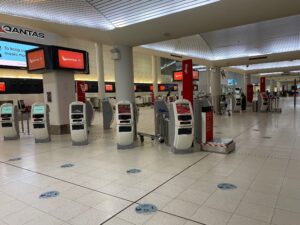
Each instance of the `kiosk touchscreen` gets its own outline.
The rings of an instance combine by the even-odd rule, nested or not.
[[[131,148],[133,147],[134,135],[134,112],[132,103],[128,101],[121,101],[116,104],[116,112],[117,132],[117,145],[118,149],[126,149]]]
[[[171,148],[174,153],[180,153],[191,152],[191,147],[193,143],[194,135],[194,127],[193,110],[191,104],[188,100],[178,100],[171,103],[170,107],[169,116],[169,141]]]
[[[72,102],[69,107],[70,128],[71,137],[72,141],[72,145],[76,146],[87,145],[88,143],[88,134],[86,116],[86,107],[85,103],[76,101],[78,102]]]
[[[10,103],[4,103],[6,104],[2,104],[0,108],[1,126],[3,137],[4,135],[4,140],[13,140],[18,139],[20,138],[19,131],[19,123],[17,113],[17,107]]]
[[[49,110],[49,106],[43,103],[36,103],[32,105],[31,114],[32,130],[35,140],[36,143],[40,143],[47,142],[51,141],[50,128]]]

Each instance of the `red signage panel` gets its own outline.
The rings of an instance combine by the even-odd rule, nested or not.
[[[6,87],[5,82],[0,82],[0,92],[5,92],[6,91]]]
[[[206,114],[206,142],[214,141],[213,140],[213,112],[211,111],[209,112],[204,113]]]
[[[254,95],[253,89],[253,85],[252,84],[248,84],[247,87],[247,102],[252,103],[253,99],[253,93]]]
[[[85,89],[86,87],[84,81],[78,81],[76,82],[77,86],[76,84],[77,88],[77,101],[84,102],[86,101],[85,94]]]
[[[183,75],[183,82],[182,87],[183,99],[186,99],[190,101],[193,106],[193,71],[192,66],[193,66],[191,58],[190,60],[184,60],[182,61]]]
[[[260,80],[260,92],[265,92],[266,90],[266,78],[265,77],[261,77]]]
[[[68,50],[58,49],[58,59],[59,67],[62,68],[68,69],[83,70],[85,69],[85,56],[83,52],[79,52]]]
[[[44,69],[45,69],[46,65],[45,64],[45,56],[44,49],[39,49],[35,51],[28,52],[27,57],[27,66],[29,71]]]
[[[105,87],[105,91],[110,92],[114,91],[113,90],[113,85],[111,84],[106,84]]]

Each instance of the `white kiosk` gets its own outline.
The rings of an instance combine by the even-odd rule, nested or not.
[[[86,111],[86,107],[85,103],[77,101],[76,102],[72,102],[69,107],[70,125],[70,130],[72,142],[73,147],[74,146],[78,146],[87,145],[88,143],[88,131],[87,126]]]
[[[258,99],[258,107],[260,112],[267,112],[268,110],[268,97],[266,93],[264,92],[263,92],[259,94]]]
[[[38,143],[42,143],[51,141],[50,129],[49,110],[50,112],[49,107],[47,104],[41,103],[36,103],[32,105],[31,112],[32,132],[35,138],[35,142]]]
[[[241,106],[242,100],[241,93],[241,89],[239,88],[235,88],[234,97],[234,107],[233,111],[236,112],[241,112],[241,108],[242,110]]]
[[[170,103],[169,120],[169,143],[173,153],[187,153],[192,151],[192,146],[194,138],[194,125],[193,110],[191,104],[188,100],[177,100],[177,101]]]
[[[131,148],[133,147],[134,137],[134,132],[135,134],[134,127],[134,111],[132,103],[128,101],[121,101],[116,104],[116,113],[117,133],[117,148],[120,149],[126,149]]]
[[[19,129],[19,122],[17,112],[17,107],[10,103],[5,103],[0,106],[1,127],[4,138],[4,140],[15,140],[20,138]]]

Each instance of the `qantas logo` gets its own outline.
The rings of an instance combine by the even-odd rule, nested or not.
[[[22,28],[18,28],[13,26],[7,25],[2,25],[0,28],[0,33],[15,34],[26,36],[30,37],[43,39],[45,38],[45,34],[40,32],[38,32],[31,30]]]
[[[33,59],[29,59],[29,60],[31,64],[41,61],[42,59],[40,56],[39,58]]]
[[[80,62],[80,59],[70,58],[69,58],[62,56],[62,60],[65,61],[79,62]]]

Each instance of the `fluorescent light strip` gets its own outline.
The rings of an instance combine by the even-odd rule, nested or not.
[[[241,69],[244,70],[249,71],[254,70],[267,69],[282,68],[291,67],[300,66],[300,60],[292,60],[294,61],[289,61],[275,62],[267,63],[257,64],[253,64],[248,66],[244,65],[240,66],[234,66],[233,68]]]

